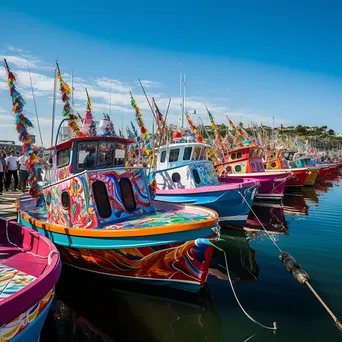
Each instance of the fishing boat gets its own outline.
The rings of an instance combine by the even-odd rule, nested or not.
[[[292,173],[288,170],[284,170],[283,172],[266,172],[262,160],[263,150],[261,147],[251,146],[243,146],[245,147],[236,148],[228,151],[225,156],[225,162],[216,164],[215,168],[221,182],[225,182],[230,179],[237,180],[241,178],[246,179],[254,180],[260,183],[257,191],[256,198],[261,199],[276,199],[280,200],[284,197],[284,192],[287,180],[291,177]]]
[[[132,141],[115,136],[78,136],[62,142],[51,148],[54,156],[53,161],[52,177],[43,189],[44,207],[37,207],[32,197],[24,194],[18,198],[17,204],[20,223],[45,235],[57,245],[65,264],[87,271],[110,277],[132,280],[196,291],[205,284],[213,247],[209,239],[215,239],[219,231],[217,213],[207,208],[162,202],[153,200],[144,169],[124,166],[125,161],[122,157]]]
[[[312,166],[312,164],[309,157],[304,156],[306,155],[296,153],[296,151],[292,150],[288,150],[284,152],[284,157],[288,162],[289,167],[294,168],[308,168],[308,171],[306,179],[304,183],[304,186],[313,186],[318,176],[320,171],[320,167],[318,166]]]
[[[219,182],[213,164],[208,158],[208,153],[211,146],[207,144],[203,143],[194,142],[189,139],[183,139],[178,135],[179,140],[167,145],[161,146],[158,151],[157,166],[154,172],[157,187],[155,199],[158,201],[163,201],[175,203],[185,203],[203,206],[214,210],[218,213],[220,223],[241,226],[246,222],[259,183],[255,181],[242,179],[236,180],[231,179],[226,182]]]
[[[0,341],[4,342],[9,341],[27,342],[28,341],[39,341],[39,336],[54,297],[54,289],[61,272],[61,263],[59,254],[55,246],[45,237],[32,230],[24,227],[14,222],[9,221],[0,218]]]
[[[270,150],[266,150],[265,157],[266,162],[264,164],[267,172],[273,171],[277,171],[282,172],[287,170],[291,171],[292,175],[287,179],[286,183],[286,187],[296,187],[296,188],[304,186],[306,180],[308,175],[309,169],[308,167],[298,168],[290,168],[285,158],[284,157],[285,149],[274,149]]]

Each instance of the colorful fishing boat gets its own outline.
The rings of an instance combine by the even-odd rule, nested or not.
[[[157,167],[154,173],[157,186],[155,199],[159,201],[163,201],[175,203],[185,203],[203,206],[215,210],[219,216],[220,223],[241,226],[246,222],[259,183],[255,181],[242,179],[238,180],[230,180],[226,182],[219,182],[213,164],[208,158],[208,153],[211,146],[206,144],[188,141],[189,142],[177,142],[160,147],[157,162]]]
[[[308,167],[300,168],[290,168],[285,158],[284,157],[285,149],[275,149],[271,150],[267,150],[265,154],[265,158],[266,162],[264,164],[267,172],[279,170],[281,172],[288,170],[293,174],[287,179],[286,183],[286,187],[300,187],[304,186],[309,171]]]
[[[262,147],[248,146],[243,147],[230,150],[225,154],[225,162],[216,164],[215,168],[221,182],[225,182],[229,179],[236,180],[240,178],[254,180],[260,183],[257,191],[256,198],[261,199],[281,200],[284,195],[284,192],[287,180],[291,177],[291,171],[285,170],[282,172],[265,172],[265,168],[262,159],[263,151]]]
[[[54,296],[54,289],[61,271],[61,263],[59,254],[55,246],[45,237],[37,233],[14,222],[11,222],[0,218],[0,341],[4,342],[9,341],[21,341],[25,342],[30,341],[39,341],[39,336]]]
[[[212,210],[206,208],[161,202],[153,200],[144,170],[140,168],[126,168],[122,157],[131,141],[126,139],[114,136],[79,136],[53,146],[54,156],[53,178],[43,189],[45,207],[37,208],[32,196],[22,195],[18,200],[19,223],[36,230],[54,241],[60,251],[64,263],[80,269],[110,277],[139,281],[159,285],[164,285],[196,291],[205,284],[213,247],[208,239],[215,239],[219,231],[217,214]]]
[[[302,154],[299,154],[292,150],[288,150],[284,153],[284,157],[288,162],[289,167],[294,168],[308,168],[308,173],[305,181],[304,186],[313,186],[318,176],[320,171],[320,167],[316,166],[312,166],[312,164],[310,158]]]

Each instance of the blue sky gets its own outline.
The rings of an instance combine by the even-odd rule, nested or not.
[[[242,121],[247,124],[250,120],[270,124],[274,115],[276,124],[293,125],[326,125],[342,133],[342,49],[341,45],[342,23],[339,17],[342,9],[342,4],[336,1],[284,1],[277,3],[273,1],[175,1],[166,3],[159,1],[73,1],[68,7],[62,3],[54,3],[54,8],[41,1],[29,2],[19,0],[0,8],[0,18],[3,28],[0,38],[0,55],[6,57],[12,68],[18,75],[18,88],[26,97],[28,114],[32,116],[34,112],[26,62],[30,62],[38,109],[46,145],[49,140],[52,108],[53,67],[57,56],[66,81],[70,81],[71,69],[75,76],[75,107],[82,115],[85,108],[84,85],[88,88],[94,104],[95,117],[99,119],[104,111],[108,112],[109,96],[112,88],[112,119],[117,127],[134,119],[134,113],[130,106],[128,91],[132,90],[149,126],[152,122],[151,115],[137,83],[138,78],[144,80],[148,94],[155,97],[163,112],[167,104],[168,98],[172,96],[172,105],[169,117],[170,123],[179,123],[179,74],[185,72],[187,79],[187,109],[191,112],[196,108],[198,115],[194,120],[198,123],[198,117],[208,124],[205,108],[207,104],[218,123],[226,123],[225,113],[235,121]],[[0,69],[0,108],[1,130],[0,139],[15,139],[16,135],[10,112],[11,104],[5,82],[4,71]],[[59,102],[57,113],[61,110]]]

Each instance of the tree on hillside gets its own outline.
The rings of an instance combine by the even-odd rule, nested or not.
[[[329,136],[334,136],[335,135],[335,131],[333,129],[329,129],[327,133],[328,133]]]

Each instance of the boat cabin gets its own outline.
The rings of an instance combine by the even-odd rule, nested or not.
[[[46,207],[47,222],[68,227],[92,229],[115,229],[115,224],[133,216],[140,216],[154,211],[146,174],[142,168],[128,168],[124,166],[126,146],[133,141],[117,137],[106,137],[98,136],[91,137],[74,138],[57,145],[53,149],[55,153],[54,163],[55,175],[52,182],[43,187]]]
[[[171,189],[183,189],[196,188],[205,186],[218,185],[219,183],[212,161],[208,160],[208,156],[211,146],[207,144],[194,142],[180,142],[160,147],[157,159],[157,168],[155,172],[155,179],[157,183],[158,189],[162,190]]]
[[[299,154],[292,150],[287,150],[284,154],[285,159],[289,162],[288,163],[289,167],[294,168],[301,168],[313,166],[310,158],[303,154]]]
[[[265,162],[264,164],[266,169],[269,170],[281,169],[285,169],[289,168],[287,161],[284,156],[284,155],[286,151],[285,149],[278,149],[276,150],[267,150],[265,154]]]
[[[255,147],[249,146],[235,149],[228,152],[225,156],[225,162],[215,166],[218,174],[221,176],[224,176],[230,174],[240,174],[256,172],[264,172],[265,170],[264,165],[262,160],[263,150],[261,147]]]
[[[177,167],[188,164],[189,161],[193,161],[208,160],[208,156],[211,146],[207,144],[194,142],[188,142],[184,143],[173,143],[169,145],[161,146],[159,150],[157,162],[157,170],[160,170],[170,168]]]
[[[89,136],[87,137],[74,138],[63,142],[49,149],[55,152],[55,157],[53,162],[55,171],[54,178],[55,181],[61,180],[73,174],[75,174],[85,170],[95,170],[110,168],[116,166],[124,166],[126,154],[126,146],[132,143],[132,141],[124,138],[116,137]]]

